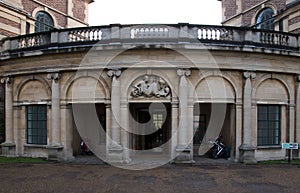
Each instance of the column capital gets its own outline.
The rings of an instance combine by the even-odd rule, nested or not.
[[[61,77],[61,73],[55,72],[57,73],[49,73],[47,74],[47,78],[48,80],[52,80],[56,81],[60,79]]]
[[[13,80],[14,79],[10,76],[5,76],[7,77],[1,77],[1,83],[4,84],[11,84]]]
[[[246,79],[251,78],[252,79],[256,78],[256,73],[254,72],[249,71],[245,71],[244,73],[243,71],[243,77]]]
[[[187,77],[191,75],[191,71],[190,68],[186,68],[182,67],[181,69],[180,66],[177,70],[177,75],[180,76],[186,76]]]
[[[122,72],[121,72],[120,68],[111,68],[113,69],[108,69],[107,74],[109,77],[115,77],[113,76],[118,77],[120,76]]]

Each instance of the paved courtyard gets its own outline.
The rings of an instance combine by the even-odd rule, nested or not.
[[[292,165],[246,165],[234,163],[215,163],[211,164],[198,162],[199,164],[187,166],[177,165],[165,165],[155,169],[135,171],[122,169],[103,164],[69,163],[11,164],[0,164],[0,193],[22,193],[26,192],[35,193],[57,193],[61,192],[84,193],[91,193],[104,192],[108,193],[155,192],[173,193],[188,192],[221,192],[232,193],[237,192],[241,193],[252,192],[281,192],[300,192],[300,166]]]

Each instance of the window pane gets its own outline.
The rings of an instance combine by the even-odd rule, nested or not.
[[[259,105],[258,108],[258,122],[257,124],[258,128],[257,137],[257,141],[258,145],[278,145],[280,142],[280,129],[281,131],[280,124],[280,116],[281,118],[280,111],[280,106],[278,105]]]
[[[36,17],[35,28],[35,32],[40,32],[49,31],[54,28],[54,23],[51,17],[48,13],[41,11],[37,13]]]
[[[272,9],[270,8],[265,8],[267,9],[263,9],[258,15],[256,20],[257,28],[259,29],[274,30],[274,19],[273,17],[274,13]]]
[[[46,105],[33,105],[27,107],[27,143],[30,144],[39,144],[43,145],[47,143],[47,110]]]

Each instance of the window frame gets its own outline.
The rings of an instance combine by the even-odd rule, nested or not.
[[[47,145],[47,137],[48,127],[47,122],[48,124],[47,117],[48,113],[47,110],[47,105],[29,105],[27,106],[26,107],[26,143],[32,145]]]
[[[259,11],[255,19],[255,25],[257,29],[268,30],[274,30],[275,28],[275,24],[274,22],[275,18],[273,17],[275,12],[274,11],[270,6]]]
[[[260,147],[266,147],[279,146],[281,142],[281,138],[282,128],[281,124],[282,122],[282,107],[281,105],[271,104],[266,105],[264,104],[259,104],[261,105],[257,105],[257,146]],[[266,109],[265,113],[263,113],[261,108],[266,108]],[[271,112],[271,111],[272,108],[276,108],[278,110]]]
[[[36,20],[34,26],[34,32],[36,33],[50,31],[53,29],[54,29],[54,21],[51,15],[48,13],[44,11],[38,11],[36,14],[35,18]]]

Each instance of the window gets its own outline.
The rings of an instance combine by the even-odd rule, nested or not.
[[[258,105],[258,129],[257,140],[258,146],[263,146],[280,145],[281,125],[281,115],[280,111],[281,109],[279,105]]]
[[[198,115],[194,116],[194,132],[193,143],[196,144],[201,144],[203,139],[206,132],[206,115],[202,114],[200,115]]]
[[[49,14],[45,12],[41,11],[36,14],[35,29],[36,34],[38,32],[40,32],[49,31],[53,29],[54,28],[54,24],[53,20]]]
[[[257,17],[256,22],[257,29],[274,30],[274,19],[273,17],[274,13],[272,9],[271,8],[268,8],[264,9],[259,13]]]
[[[27,122],[27,143],[30,144],[46,145],[47,143],[47,106],[45,105],[34,105],[30,106],[27,106],[26,110]]]
[[[151,116],[153,116],[153,125],[154,125],[156,129],[161,129],[163,124],[163,114],[159,113],[155,113]]]
[[[280,21],[279,19],[279,31],[282,32],[284,31],[284,27],[283,20],[282,18]]]

